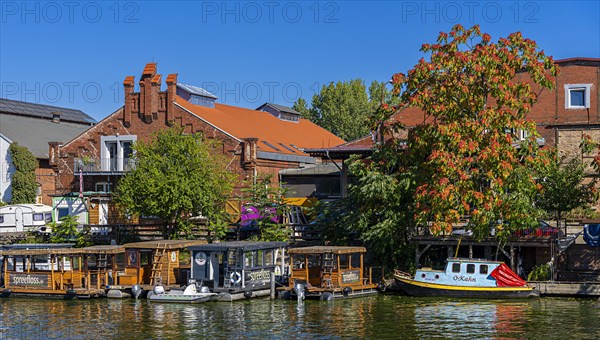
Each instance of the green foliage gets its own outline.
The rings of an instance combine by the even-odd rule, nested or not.
[[[551,268],[550,264],[546,263],[547,264],[542,264],[534,267],[527,277],[527,281],[547,281],[551,279]]]
[[[411,174],[406,172],[394,172],[386,169],[384,163],[378,162],[366,163],[358,159],[354,159],[349,162],[351,171],[358,179],[357,183],[349,186],[348,195],[342,199],[330,202],[320,202],[317,208],[317,218],[315,224],[319,229],[325,240],[336,245],[346,245],[357,239],[363,242],[373,255],[374,262],[383,266],[386,271],[399,267],[407,269],[413,266],[414,254],[413,246],[409,242],[409,237],[414,230],[412,193],[414,189],[414,181]],[[382,159],[386,157],[384,152],[379,151],[372,158],[377,159]]]
[[[32,204],[36,202],[36,197],[37,185],[35,171],[38,165],[38,162],[34,155],[25,147],[20,146],[15,142],[10,145],[9,150],[15,170],[15,171],[12,177],[12,204]]]
[[[227,170],[227,159],[222,155],[218,144],[205,140],[198,134],[184,134],[182,128],[172,128],[153,134],[152,140],[146,143],[138,141],[133,145],[135,168],[120,179],[115,195],[115,200],[126,213],[141,216],[156,216],[164,222],[163,234],[164,238],[176,238],[180,232],[189,233],[192,225],[189,218],[200,214],[208,219],[208,227],[214,237],[221,237],[225,233],[228,221],[225,212],[225,201],[232,191],[235,175]]]
[[[89,240],[89,231],[84,230],[80,232],[77,229],[79,223],[76,216],[67,215],[61,218],[60,221],[62,223],[53,222],[48,225],[52,228],[52,234],[49,240],[53,243],[62,243],[75,242],[77,247],[84,247],[92,244]]]
[[[565,213],[577,208],[586,208],[595,201],[595,190],[596,180],[590,181],[584,184],[585,168],[583,164],[576,159],[560,162],[555,154],[549,164],[539,171],[540,183],[543,191],[537,194],[536,205],[547,212],[555,214],[555,220],[560,221]]]
[[[291,230],[284,224],[277,221],[281,221],[281,216],[285,216],[288,210],[287,206],[284,202],[286,189],[279,186],[274,186],[271,182],[271,175],[264,175],[258,177],[249,187],[241,190],[245,195],[246,205],[255,207],[258,211],[260,217],[254,221],[259,230],[255,240],[262,241],[285,241],[289,240]]]
[[[378,107],[382,100],[391,100],[390,93],[385,87],[385,83],[372,82],[368,91],[363,80],[355,79],[345,82],[331,83],[322,87],[319,93],[314,95],[309,108],[305,100],[301,98],[294,104],[293,108],[311,121],[345,140],[351,140],[363,137],[370,132],[368,116]]]

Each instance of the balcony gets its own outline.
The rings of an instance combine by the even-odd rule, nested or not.
[[[73,167],[76,174],[81,170],[84,174],[91,175],[103,175],[112,174],[119,175],[131,170],[134,168],[134,158],[111,158],[89,159],[85,159],[75,158]]]

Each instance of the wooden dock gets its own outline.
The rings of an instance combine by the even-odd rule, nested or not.
[[[549,281],[545,282],[528,282],[533,288],[540,291],[541,296],[560,296],[583,297],[600,297],[600,282],[554,282]]]

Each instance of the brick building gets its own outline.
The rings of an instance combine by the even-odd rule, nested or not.
[[[80,222],[94,224],[108,224],[119,223],[118,214],[114,213],[110,200],[110,194],[120,178],[131,166],[132,142],[149,140],[152,133],[173,126],[182,126],[187,133],[202,133],[206,138],[218,140],[223,145],[222,153],[230,159],[229,169],[238,175],[241,187],[243,179],[251,179],[264,174],[272,174],[275,181],[279,178],[279,171],[283,169],[299,168],[316,163],[316,159],[303,152],[304,148],[332,146],[344,143],[341,139],[307,120],[293,115],[277,116],[271,113],[216,103],[216,97],[203,89],[177,82],[177,74],[169,74],[166,79],[166,90],[161,90],[162,76],[158,74],[156,63],[150,63],[145,66],[139,81],[139,90],[135,92],[135,78],[127,75],[124,82],[125,104],[97,124],[65,144],[51,143],[49,147],[51,156],[50,163],[57,175],[57,196],[54,202],[58,218],[66,214],[79,214]]]

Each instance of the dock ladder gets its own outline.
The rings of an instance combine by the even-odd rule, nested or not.
[[[326,288],[332,288],[332,284],[331,277],[334,267],[334,260],[335,258],[333,253],[324,253],[322,269],[321,270],[321,276],[322,282]]]
[[[166,252],[166,244],[161,248],[157,248],[153,254],[153,259],[151,273],[150,277],[152,285],[158,285],[162,284],[162,273],[163,259]]]

